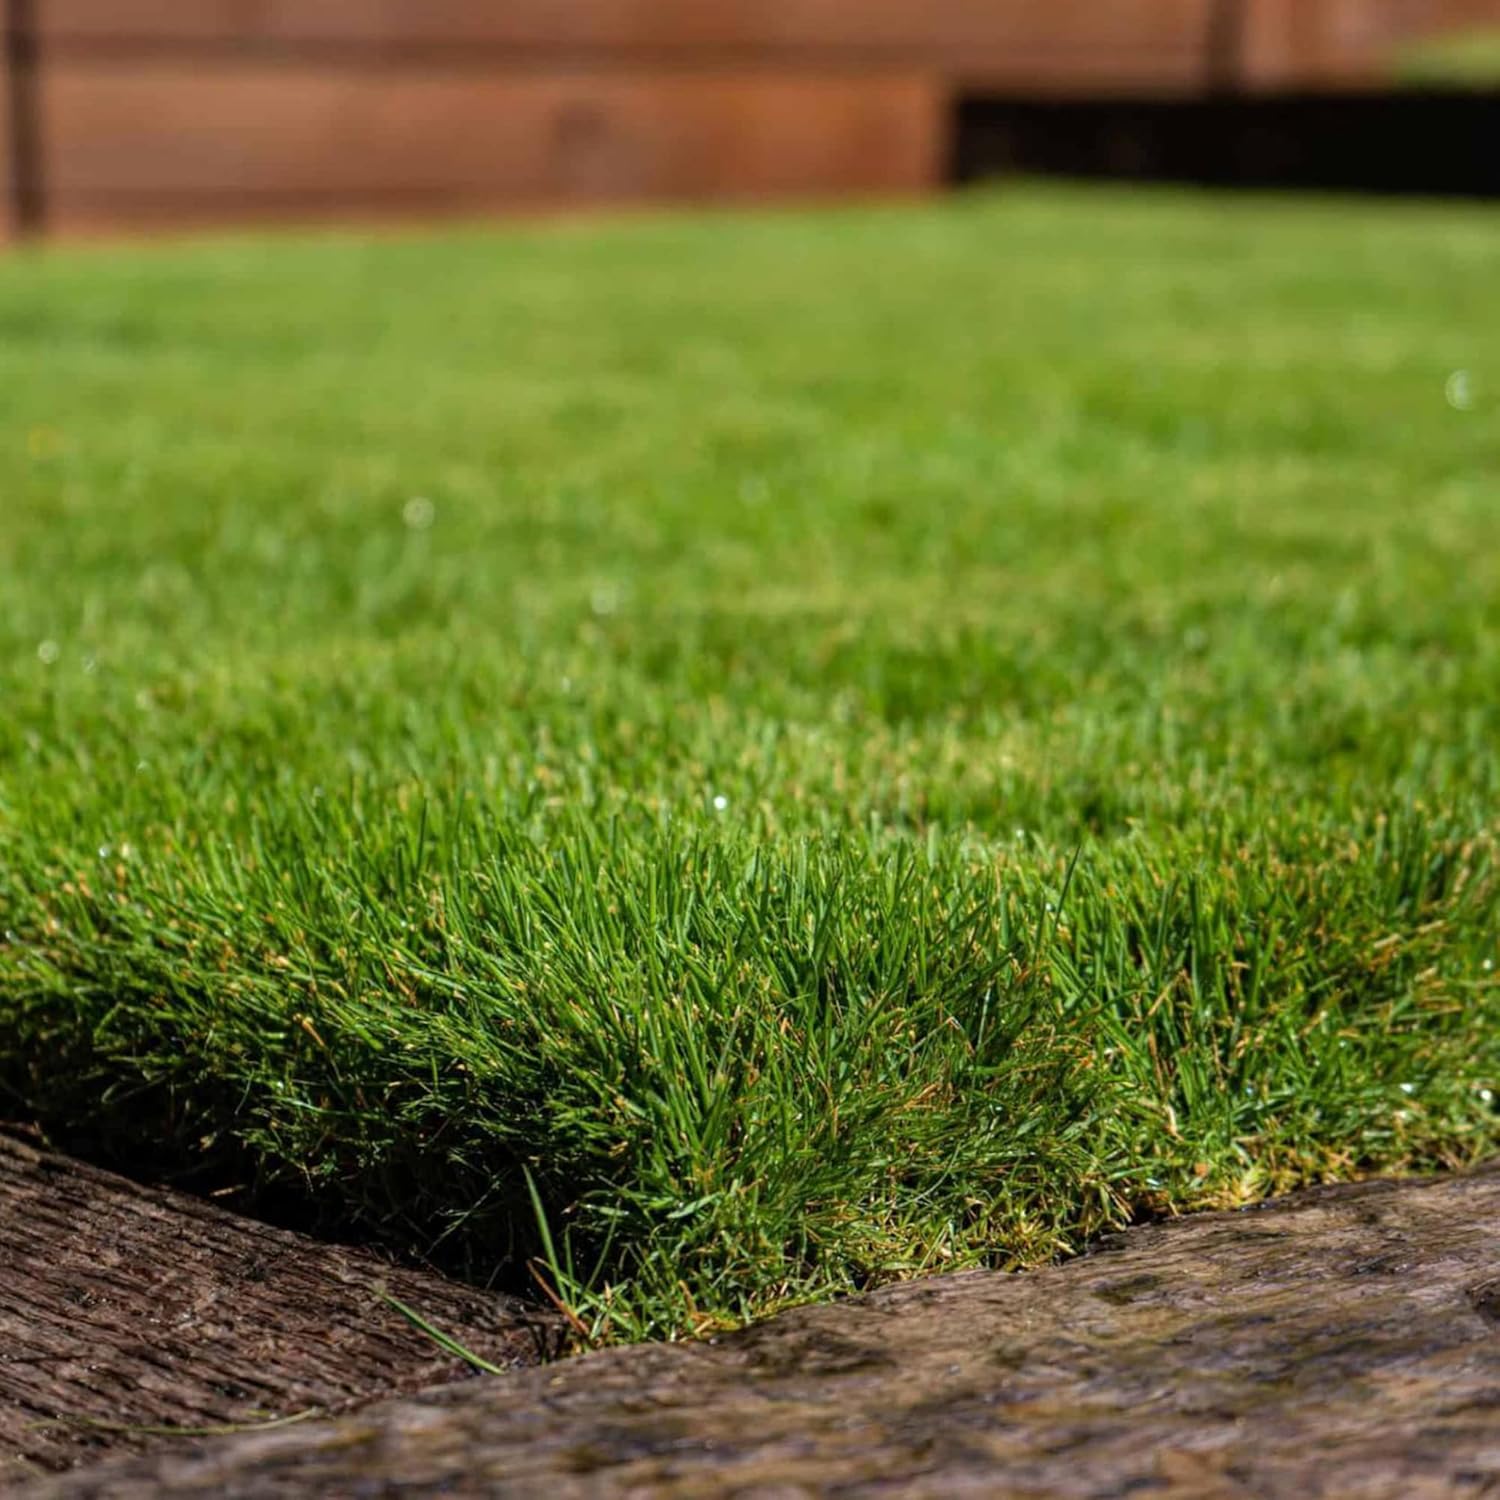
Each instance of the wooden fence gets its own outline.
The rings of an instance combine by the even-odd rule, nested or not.
[[[414,214],[622,201],[919,192],[944,180],[954,99],[964,94],[1182,97],[1220,89],[1343,85],[1376,77],[1392,46],[1433,29],[1500,18],[1500,0],[0,0],[6,8],[6,65],[0,78],[0,186],[9,230],[62,232],[304,216]]]

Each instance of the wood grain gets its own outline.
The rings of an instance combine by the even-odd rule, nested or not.
[[[251,217],[306,201],[325,214],[383,205],[415,209],[506,204],[569,205],[607,201],[914,191],[933,183],[939,171],[940,115],[936,91],[921,75],[870,75],[535,73],[458,74],[410,69],[387,73],[322,66],[237,65],[204,71],[174,62],[129,67],[59,62],[50,70],[43,93],[43,131],[51,220],[60,225],[105,218],[125,222],[188,209],[225,218]]]
[[[1212,0],[1062,0],[784,0],[510,0],[237,0],[38,0],[41,32],[52,47],[103,42],[313,42],[366,46],[393,45],[646,49],[688,52],[704,48],[825,49],[857,56],[882,48],[918,49],[931,58],[981,47],[1068,55],[1096,53],[1147,57],[1167,51],[1192,53],[1202,46]]]
[[[12,39],[10,33],[11,12],[4,0],[0,0],[0,244],[5,244],[14,238],[17,231],[18,204],[16,199],[14,117],[15,103],[13,74],[16,64],[12,52]]]
[[[374,1254],[327,1245],[234,1216],[185,1195],[141,1187],[51,1153],[16,1135],[0,1133],[0,1480],[32,1470],[61,1467],[100,1451],[145,1448],[161,1436],[128,1430],[133,1426],[230,1424],[347,1407],[376,1397],[470,1376],[470,1366],[445,1354],[377,1295],[382,1286],[490,1362],[506,1366],[534,1362],[559,1343],[556,1322],[516,1301],[390,1264]]]
[[[6,243],[14,236],[16,209],[13,175],[12,105],[10,72],[3,53],[3,23],[0,23],[0,244]]]
[[[1395,48],[1434,31],[1500,19],[1498,0],[1061,0],[487,0],[29,0],[44,63],[38,91],[39,174],[49,227],[70,231],[270,220],[555,209],[609,203],[907,193],[941,186],[952,147],[954,101],[963,95],[1187,98],[1238,87],[1269,91],[1366,85],[1382,77]]]
[[[982,1273],[917,1282],[826,1308],[795,1312],[715,1343],[623,1349],[372,1407],[347,1419],[160,1453],[25,1491],[24,1500],[230,1495],[256,1497],[374,1494],[676,1500],[707,1496],[1102,1497],[1419,1500],[1500,1493],[1500,1175],[1493,1171],[1440,1181],[1319,1190],[1258,1211],[1209,1215],[1130,1232],[1071,1264],[1020,1275]]]

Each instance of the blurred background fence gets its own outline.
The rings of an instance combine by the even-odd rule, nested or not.
[[[1381,92],[1416,45],[1500,22],[1500,0],[3,0],[6,30],[0,123],[0,187],[4,232],[68,233],[301,217],[416,215],[663,200],[921,192],[945,182],[991,140],[998,158],[1027,138],[1002,120],[1026,119],[1046,137],[1049,106],[1161,106],[1189,101]]]

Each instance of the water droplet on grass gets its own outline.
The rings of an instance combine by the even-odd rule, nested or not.
[[[416,496],[407,500],[402,510],[403,521],[410,530],[425,530],[431,526],[435,518],[435,504],[426,496]]]
[[[1456,411],[1468,412],[1473,409],[1475,402],[1474,384],[1470,371],[1463,369],[1453,371],[1448,377],[1445,386],[1445,397],[1449,406]]]
[[[51,665],[57,662],[60,656],[60,648],[57,642],[49,639],[40,642],[36,652],[38,659],[45,665]]]
[[[726,796],[721,794],[716,794],[712,800],[713,805],[716,810],[721,812],[727,809],[728,805],[728,800]]]

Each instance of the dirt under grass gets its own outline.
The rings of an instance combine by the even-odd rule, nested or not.
[[[1474,1159],[1500,1139],[1500,944],[1495,863],[1500,705],[1500,222],[1490,210],[1026,190],[912,210],[703,218],[367,243],[333,238],[11,257],[0,273],[0,1102],[117,1160],[189,1163],[503,1285],[542,1280],[594,1339],[682,1333],[931,1268],[1041,1261],[1141,1212],[1244,1201],[1299,1182]]]

